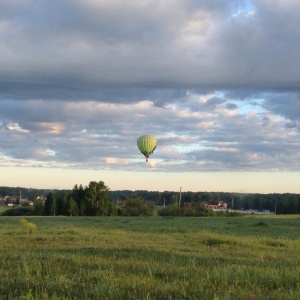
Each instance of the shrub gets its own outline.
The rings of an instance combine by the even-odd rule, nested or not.
[[[160,216],[181,216],[183,214],[182,209],[177,205],[179,204],[175,203],[171,205],[162,209],[158,212]]]
[[[137,198],[136,199],[132,199],[127,201],[125,206],[121,209],[121,214],[124,216],[152,216],[156,215],[156,208],[153,202],[145,202],[141,199]]]
[[[36,212],[34,207],[30,206],[26,207],[21,207],[11,208],[4,211],[1,215],[4,216],[32,216],[36,215]]]
[[[20,219],[21,227],[24,229],[29,231],[29,235],[30,234],[36,229],[36,225],[34,223],[30,222],[24,218],[22,218]]]

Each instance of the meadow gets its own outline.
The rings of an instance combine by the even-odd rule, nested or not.
[[[27,228],[19,217],[0,217],[0,268],[1,272],[0,289],[0,299],[213,299],[300,299],[300,216],[288,216],[203,217],[186,217],[26,217],[27,222],[36,226]]]

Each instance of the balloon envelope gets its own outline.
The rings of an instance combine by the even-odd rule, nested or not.
[[[155,137],[151,135],[142,135],[144,136],[140,136],[137,141],[137,145],[142,154],[146,157],[146,161],[151,154],[152,154],[155,149],[157,145],[157,141]]]

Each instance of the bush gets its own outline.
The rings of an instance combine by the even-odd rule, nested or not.
[[[21,207],[11,208],[4,211],[1,215],[4,216],[32,216],[36,215],[36,212],[34,207],[30,206],[26,207]]]
[[[35,224],[31,222],[30,222],[24,218],[23,218],[20,220],[21,228],[26,230],[30,235],[36,228],[36,224]]]
[[[160,216],[214,216],[214,212],[212,210],[201,203],[193,203],[190,205],[182,206],[184,207],[179,207],[177,203],[176,202],[171,205],[167,207],[160,210],[159,213]]]
[[[126,216],[152,216],[156,215],[156,208],[153,202],[145,202],[142,200],[138,198],[134,199],[133,199],[126,201],[126,205],[121,209],[121,215]]]
[[[32,206],[19,206],[7,209],[0,214],[3,216],[40,216],[44,215],[44,204],[39,202],[38,202]]]

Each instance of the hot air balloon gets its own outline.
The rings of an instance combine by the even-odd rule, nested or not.
[[[142,154],[146,157],[146,161],[148,161],[148,157],[153,153],[156,148],[157,144],[157,141],[155,137],[151,135],[142,135],[144,136],[140,136],[137,141],[137,145]]]

